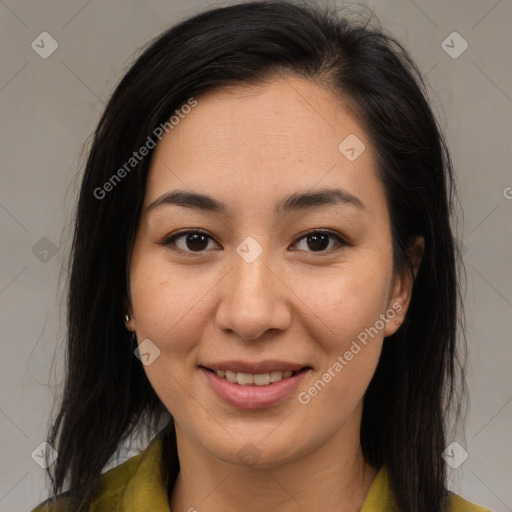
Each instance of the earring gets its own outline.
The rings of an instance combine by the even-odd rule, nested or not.
[[[136,315],[132,314],[130,315],[126,314],[125,317],[125,323],[127,323],[131,320],[130,319],[134,317]]]

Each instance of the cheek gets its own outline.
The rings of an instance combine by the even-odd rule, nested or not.
[[[389,279],[388,270],[382,264],[378,267],[374,265],[364,264],[362,258],[358,264],[348,263],[340,268],[339,271],[312,282],[308,278],[297,279],[294,289],[304,305],[304,318],[309,318],[309,328],[318,342],[324,345],[324,349],[328,352],[343,352],[350,346],[351,342],[367,329],[372,327],[387,308],[387,299],[389,288]]]
[[[385,322],[380,319],[380,315],[386,312],[387,282],[369,272],[361,274],[348,274],[331,281],[320,293],[314,294],[310,293],[309,302],[314,305],[314,314],[308,313],[310,334],[322,351],[316,378],[309,386],[300,390],[299,402],[306,406],[308,415],[323,417],[325,422],[325,428],[333,427],[346,421],[360,402],[373,376],[379,360],[383,343]],[[327,418],[326,409],[333,412]]]
[[[179,416],[190,407],[190,397],[186,390],[189,385],[191,372],[197,359],[198,340],[202,337],[208,315],[208,299],[204,292],[213,285],[198,276],[192,279],[188,273],[177,272],[168,263],[147,257],[144,262],[134,267],[131,276],[131,289],[133,306],[136,314],[136,330],[139,344],[148,339],[158,348],[158,356],[148,365],[144,365],[143,368],[153,388],[161,400],[172,413]]]
[[[130,277],[133,306],[136,313],[136,327],[139,341],[145,338],[149,338],[159,347],[163,354],[171,349],[175,354],[188,349],[200,336],[202,329],[201,319],[205,320],[206,315],[204,310],[208,302],[205,292],[212,286],[215,281],[212,277],[210,285],[208,276],[198,276],[192,277],[185,272],[178,272],[165,262],[146,258],[145,263],[134,267]]]

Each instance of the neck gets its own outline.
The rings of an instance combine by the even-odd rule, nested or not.
[[[248,512],[267,510],[278,512],[318,512],[328,510],[340,512],[359,512],[377,472],[364,459],[360,445],[358,425],[346,425],[323,445],[285,463],[263,469],[232,464],[219,459],[189,438],[180,426],[176,425],[180,470],[170,497],[170,507],[172,512],[192,511],[217,512],[228,510],[244,510]]]

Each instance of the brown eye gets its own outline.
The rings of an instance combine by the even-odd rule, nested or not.
[[[198,253],[206,250],[210,241],[213,241],[212,237],[200,231],[188,231],[179,233],[167,238],[161,242],[161,245],[175,247],[184,252],[194,252]]]
[[[326,231],[316,231],[307,234],[302,237],[298,239],[298,242],[304,240],[308,252],[326,252],[333,248],[330,244],[331,240],[335,240],[338,245],[345,245],[344,241],[341,237],[334,233]]]
[[[193,251],[201,251],[205,249],[208,245],[208,239],[205,235],[197,233],[193,233],[185,235],[185,246],[189,249]]]

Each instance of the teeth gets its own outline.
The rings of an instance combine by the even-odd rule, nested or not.
[[[281,381],[282,379],[291,377],[294,371],[273,371],[269,373],[259,374],[254,374],[234,372],[229,370],[216,370],[215,372],[217,376],[225,378],[232,383],[236,383],[240,385],[253,385],[262,386]]]
[[[268,373],[264,373],[266,374],[255,374],[253,377],[253,383],[256,385],[260,386],[264,386],[270,384],[271,380],[270,374]]]

